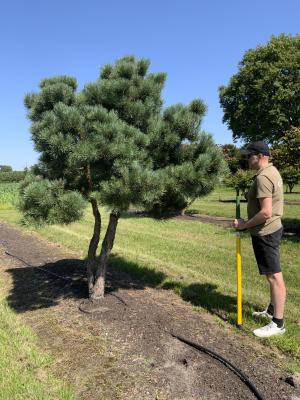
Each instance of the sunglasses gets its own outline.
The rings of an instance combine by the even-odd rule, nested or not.
[[[251,157],[251,156],[260,154],[258,153],[251,153],[247,155],[247,159],[250,159]]]

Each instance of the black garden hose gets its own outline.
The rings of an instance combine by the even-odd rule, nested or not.
[[[257,398],[259,400],[265,400],[265,398],[258,390],[255,386],[243,372],[232,364],[232,363],[220,355],[213,351],[203,346],[189,340],[179,335],[169,332],[169,334],[173,337],[186,344],[196,349],[197,350],[207,354],[213,358],[217,359],[217,360],[223,364],[238,376],[250,389]]]

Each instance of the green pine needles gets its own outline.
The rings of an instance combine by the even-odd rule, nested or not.
[[[56,180],[42,179],[41,177],[28,174],[20,186],[19,191],[20,195],[18,204],[18,208],[23,212],[23,220],[25,224],[31,224],[37,226],[44,224],[45,222],[50,224],[59,223],[67,224],[78,220],[82,217],[86,202],[80,193],[75,191],[66,191],[64,188],[64,180]]]

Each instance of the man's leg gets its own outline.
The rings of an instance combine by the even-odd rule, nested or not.
[[[274,307],[274,312],[273,316],[278,319],[283,319],[284,313],[284,309],[286,297],[286,290],[282,272],[277,272],[279,273],[269,274],[271,275],[266,275],[267,281],[269,282],[270,286],[270,290],[271,302]]]
[[[261,328],[259,328],[253,331],[254,335],[260,337],[271,337],[271,336],[284,334],[286,330],[284,324],[284,320],[283,318],[284,314],[284,310],[286,295],[286,291],[284,282],[282,272],[275,273],[266,275],[267,280],[270,285],[271,303],[274,307],[274,314],[271,322],[267,325]]]
[[[271,300],[267,311],[256,313],[256,315],[262,314],[273,320],[267,325],[253,331],[254,335],[260,337],[267,337],[284,334],[286,330],[284,324],[284,310],[286,295],[286,290],[280,266],[279,244],[282,233],[282,228],[273,234],[260,237],[252,236],[253,247],[259,270],[262,275],[265,275],[270,287],[270,294]]]

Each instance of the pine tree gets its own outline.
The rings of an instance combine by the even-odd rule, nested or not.
[[[106,271],[108,258],[113,246],[118,222],[122,212],[126,211],[131,205],[161,212],[171,209],[181,209],[190,201],[212,190],[224,168],[224,160],[220,151],[213,141],[211,136],[200,131],[200,124],[205,111],[205,104],[200,100],[194,100],[187,107],[180,104],[168,108],[163,111],[161,93],[166,77],[163,73],[152,74],[148,72],[150,61],[133,57],[123,57],[113,64],[104,66],[101,70],[99,79],[87,85],[78,93],[76,78],[61,76],[42,80],[38,93],[29,94],[24,98],[29,118],[32,122],[31,131],[36,150],[41,153],[39,163],[35,168],[35,173],[44,178],[41,181],[49,188],[49,182],[56,182],[55,187],[63,186],[64,192],[57,195],[56,207],[57,211],[46,210],[42,217],[47,222],[58,221],[60,217],[64,223],[81,216],[78,210],[82,205],[78,197],[79,193],[90,202],[94,217],[94,227],[86,261],[90,299],[96,301],[104,296]],[[76,210],[67,218],[63,219],[60,211],[63,207],[64,201],[58,199],[65,193],[70,194],[76,192]],[[110,210],[109,223],[101,246],[100,255],[97,255],[101,229],[101,215],[99,209],[99,204],[107,206]],[[30,181],[23,186],[22,198],[28,196],[34,182]],[[33,209],[37,207],[37,201],[28,201],[26,210],[31,216],[30,203]]]

